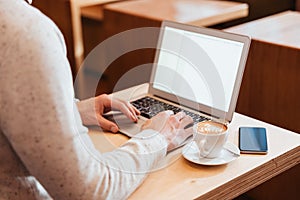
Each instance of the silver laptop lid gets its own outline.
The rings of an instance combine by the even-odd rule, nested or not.
[[[217,118],[222,121],[229,122],[231,121],[235,109],[250,44],[251,39],[249,37],[212,29],[171,22],[165,20],[162,24],[158,43],[150,82],[149,93],[205,113]]]

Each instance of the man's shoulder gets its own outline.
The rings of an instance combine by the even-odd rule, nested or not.
[[[55,24],[46,16],[37,9],[30,5],[29,5],[24,1],[6,1],[0,0],[0,31],[2,36],[1,38],[6,40],[8,39],[19,39],[15,37],[26,37],[26,34],[30,34],[32,35],[39,34],[42,32],[54,32]]]
[[[36,8],[28,4],[24,1],[16,0],[4,2],[4,0],[0,0],[0,34],[1,32],[0,44],[6,44],[6,49],[2,49],[2,56],[11,49],[18,49],[23,52],[39,49],[47,49],[50,51],[55,48],[59,48],[65,55],[65,49],[63,36],[62,36],[54,22]]]

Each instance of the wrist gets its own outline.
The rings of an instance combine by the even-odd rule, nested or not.
[[[95,99],[93,98],[92,98],[85,100],[76,102],[77,107],[81,117],[82,123],[85,125],[97,125],[98,123],[97,117],[95,109]]]

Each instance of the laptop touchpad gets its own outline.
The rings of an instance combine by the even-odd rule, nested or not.
[[[117,124],[120,130],[120,132],[130,137],[132,137],[138,133],[141,132],[141,126],[146,122],[144,121],[148,120],[140,116],[136,124],[135,122],[134,122],[125,115],[124,114],[116,113],[118,114],[114,114],[106,115],[105,118]]]

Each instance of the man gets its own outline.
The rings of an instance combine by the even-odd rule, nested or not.
[[[163,159],[168,149],[175,148],[192,133],[183,128],[193,120],[182,112],[174,115],[170,112],[163,112],[146,123],[143,131],[116,150],[112,152],[101,154],[96,151],[87,134],[88,130],[82,125],[99,125],[113,132],[119,131],[117,125],[103,118],[103,114],[112,108],[120,110],[133,121],[137,121],[136,116],[139,112],[129,103],[110,98],[107,94],[83,101],[75,102],[70,67],[66,57],[66,49],[62,35],[54,23],[36,9],[29,5],[23,0],[0,0],[0,127],[0,199],[73,199],[125,199],[137,188],[144,179],[147,173]]]

